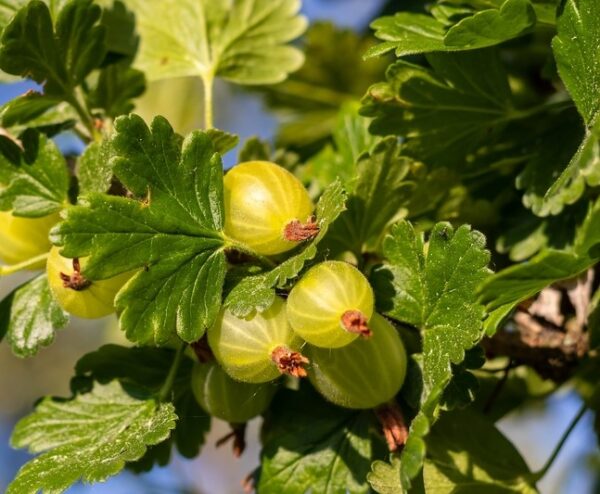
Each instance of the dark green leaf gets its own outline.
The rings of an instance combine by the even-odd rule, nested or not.
[[[145,201],[94,194],[88,196],[86,204],[67,210],[67,220],[53,231],[54,242],[63,245],[65,255],[75,257],[91,256],[85,273],[91,279],[105,279],[120,273],[142,268],[118,295],[116,301],[122,327],[131,340],[140,343],[164,344],[176,333],[187,342],[197,341],[219,312],[226,264],[222,247],[223,201],[222,164],[207,134],[197,131],[189,135],[183,142],[164,119],[157,117],[149,130],[140,117],[133,115],[116,120],[116,133],[112,143],[114,172],[123,184],[139,197],[145,197]]]
[[[0,153],[0,210],[12,210],[14,215],[29,217],[40,217],[49,215],[65,207],[67,203],[67,196],[70,180],[65,160],[55,144],[45,136],[30,133],[24,152],[19,154],[17,163],[12,162]]]
[[[386,232],[388,225],[402,214],[402,208],[407,206],[411,198],[413,186],[406,178],[409,171],[410,159],[400,156],[400,146],[396,138],[390,137],[375,146],[371,152],[360,155],[355,167],[357,175],[353,189],[348,201],[347,209],[333,226],[327,238],[327,245],[333,245],[333,252],[349,250],[359,257],[366,251],[375,251]]]
[[[105,53],[104,36],[104,28],[97,24],[102,10],[90,0],[72,0],[62,8],[54,26],[48,6],[40,0],[33,0],[21,9],[3,32],[0,53],[0,68],[8,73],[31,78],[40,83],[44,83],[44,92],[49,96],[57,96],[73,102],[73,89],[81,83],[88,74],[102,62]]]
[[[344,492],[351,494],[368,493],[366,478],[375,448],[379,445],[373,435],[376,424],[373,412],[367,411],[354,411],[342,409],[326,403],[312,391],[302,389],[298,391],[283,390],[276,395],[265,428],[258,486],[258,491],[265,494],[303,494],[307,492],[331,493]]]
[[[315,239],[299,253],[289,258],[269,272],[244,278],[233,288],[225,300],[225,304],[231,312],[240,317],[246,316],[256,309],[260,311],[267,309],[273,302],[275,295],[275,288],[281,288],[290,280],[298,275],[307,263],[316,257],[318,252],[317,246],[325,236],[331,224],[345,210],[346,194],[339,181],[336,181],[327,188],[318,202],[316,210],[316,219],[320,229],[319,233]]]
[[[99,75],[98,80],[94,88],[87,94],[89,105],[92,109],[102,109],[105,115],[111,118],[115,118],[123,114],[128,114],[133,110],[135,105],[132,100],[140,96],[144,93],[146,86],[145,76],[141,71],[128,67],[127,64],[121,63],[110,65],[102,70]]]
[[[105,28],[106,32],[106,44],[108,53],[108,57],[115,57],[120,60],[131,61],[136,55],[139,43],[139,37],[135,30],[135,13],[127,9],[125,3],[120,0],[115,0],[111,6],[102,10],[101,23]]]
[[[14,354],[21,357],[28,357],[34,355],[42,348],[51,344],[54,339],[56,331],[65,327],[69,321],[68,315],[58,305],[50,291],[46,275],[43,274],[22,285],[16,289],[0,303],[0,335],[6,334]]]
[[[38,404],[35,412],[20,421],[13,432],[12,441],[13,446],[27,449],[38,456],[23,466],[7,490],[7,494],[36,494],[41,490],[58,494],[80,480],[90,483],[103,481],[122,470],[126,462],[135,461],[145,453],[147,447],[164,441],[175,426],[176,417],[172,403],[158,403],[152,399],[143,399],[131,396],[116,381],[105,385],[96,384],[92,392],[78,396],[68,401],[46,398]]]
[[[54,97],[50,97],[40,93],[32,91],[28,92],[7,102],[2,108],[1,113],[2,126],[8,128],[21,124],[26,123],[40,116],[58,104],[60,100]]]
[[[465,356],[465,350],[473,347],[483,336],[484,307],[476,300],[476,289],[489,275],[488,265],[490,255],[485,249],[485,237],[465,225],[454,231],[450,224],[440,223],[432,229],[426,254],[423,239],[408,222],[404,221],[394,226],[383,244],[384,254],[388,262],[374,272],[371,279],[379,310],[397,320],[420,329],[423,341],[422,377],[423,383],[418,414],[411,424],[409,438],[401,456],[401,471],[402,485],[407,489],[421,469],[425,453],[424,438],[435,418],[442,393],[452,377],[451,364],[460,364]]]
[[[377,135],[399,135],[407,139],[403,152],[432,166],[441,166],[467,168],[473,162],[480,147],[485,146],[489,148],[498,139],[505,124],[515,115],[507,75],[495,51],[480,50],[461,54],[432,54],[427,57],[433,69],[428,69],[401,61],[394,63],[388,70],[386,83],[381,83],[371,87],[363,102],[362,114],[375,118],[369,129]]]

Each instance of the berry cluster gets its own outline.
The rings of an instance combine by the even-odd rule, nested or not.
[[[374,312],[374,294],[369,282],[359,270],[347,262],[328,260],[311,267],[290,290],[286,300],[278,296],[268,309],[247,318],[239,318],[227,309],[223,309],[208,332],[206,341],[193,345],[200,360],[192,376],[192,388],[199,403],[209,414],[230,422],[237,431],[240,425],[267,410],[276,387],[264,383],[279,382],[282,375],[308,379],[327,400],[344,407],[356,409],[375,408],[392,400],[403,384],[406,375],[407,357],[399,332],[383,317]],[[224,176],[224,189],[226,217],[224,234],[232,245],[259,256],[279,256],[318,234],[319,228],[312,215],[314,207],[307,190],[293,174],[273,163],[256,161],[239,164]],[[84,318],[99,318],[114,312],[114,298],[133,274],[129,272],[104,281],[89,281],[84,274],[87,259],[68,259],[61,256],[57,247],[51,247],[46,237],[50,229],[59,219],[58,215],[40,219],[18,218],[2,212],[3,217],[2,246],[9,246],[0,252],[5,261],[17,263],[49,251],[46,265],[50,288],[59,304],[69,313]],[[43,235],[40,240],[31,235]]]

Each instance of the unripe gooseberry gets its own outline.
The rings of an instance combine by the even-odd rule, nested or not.
[[[404,383],[407,367],[407,355],[402,341],[396,329],[382,316],[374,314],[370,323],[373,329],[373,337],[367,340],[358,339],[350,344],[335,350],[311,347],[306,351],[312,364],[309,370],[309,379],[316,389],[328,400],[340,406],[353,409],[370,409],[386,403],[393,399]]]
[[[225,219],[225,231],[226,235],[261,255],[276,255],[292,249],[300,242],[311,239],[318,234],[318,227],[311,218],[314,207],[308,193],[302,184],[293,174],[276,164],[263,161],[252,161],[239,164],[230,170],[224,177]]]
[[[50,288],[60,306],[66,311],[78,317],[92,319],[103,317],[115,312],[114,301],[116,295],[133,274],[128,272],[106,280],[96,281],[88,280],[81,274],[85,267],[87,258],[77,259],[71,259],[60,256],[58,247],[52,247],[47,262],[47,274]]]
[[[287,315],[294,331],[311,345],[326,348],[339,348],[351,343],[360,335],[366,337],[372,335],[368,323],[374,311],[374,294],[369,282],[361,272],[350,264],[340,261],[327,261],[312,267],[291,290],[287,302]]]
[[[192,375],[192,390],[200,406],[210,415],[233,424],[242,424],[259,415],[267,409],[278,386],[270,383],[256,384],[237,381],[232,379],[215,361],[195,365]]]
[[[309,361],[298,352],[303,342],[292,330],[287,320],[284,300],[276,298],[273,304],[265,311],[246,318],[238,318],[228,310],[222,311],[214,324],[208,331],[208,341],[215,358],[232,378],[245,382],[260,383],[271,381],[283,374],[287,374],[297,377],[303,377],[307,374],[303,366]]]
[[[52,246],[48,237],[50,229],[60,220],[60,215],[56,213],[39,218],[26,218],[13,216],[10,212],[0,212],[0,259],[7,264],[17,264],[41,255],[47,253]],[[45,260],[40,263],[30,266],[30,269],[39,269],[44,267]]]

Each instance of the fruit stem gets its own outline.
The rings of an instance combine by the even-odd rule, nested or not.
[[[271,359],[277,366],[280,373],[290,375],[294,377],[302,378],[307,376],[307,372],[304,365],[309,363],[309,360],[299,352],[295,352],[284,346],[278,346],[271,354]]]
[[[341,322],[344,329],[350,333],[357,334],[364,338],[368,338],[372,336],[372,332],[368,326],[368,321],[364,314],[357,310],[347,310],[341,317]]]
[[[402,448],[408,439],[408,428],[402,412],[399,406],[396,402],[390,402],[376,409],[375,413],[382,426],[387,445],[391,452],[395,452]]]
[[[213,129],[213,101],[214,79],[212,75],[207,75],[203,77],[204,97],[204,125],[206,130]]]
[[[158,401],[161,402],[170,401],[172,388],[178,372],[184,353],[186,347],[186,343],[182,343],[177,351],[170,369],[165,381],[160,391],[159,390]]]
[[[275,262],[270,259],[255,252],[244,244],[236,241],[228,237],[225,237],[225,248],[233,249],[248,255],[256,259],[260,262],[266,267],[271,269],[277,266]]]
[[[579,410],[562,436],[551,455],[543,467],[537,472],[532,473],[532,478],[537,481],[544,477],[550,469],[570,435],[586,412],[587,408],[586,404],[584,403]]]
[[[15,264],[11,265],[0,266],[0,276],[5,276],[13,274],[23,270],[29,269],[42,262],[46,260],[49,254],[47,253],[28,259],[20,263]]]

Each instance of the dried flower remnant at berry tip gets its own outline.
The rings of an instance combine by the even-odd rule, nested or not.
[[[63,287],[72,289],[76,291],[81,291],[87,289],[92,283],[84,277],[81,273],[81,268],[80,263],[78,258],[74,258],[72,261],[73,269],[73,273],[70,275],[61,272],[59,277],[63,280]]]
[[[378,419],[381,424],[385,439],[390,452],[395,452],[400,450],[405,444],[408,438],[408,428],[402,412],[397,403],[390,403],[378,408],[375,412]]]
[[[285,226],[284,235],[285,240],[293,242],[301,242],[314,239],[320,233],[320,228],[317,223],[315,216],[310,216],[305,223],[303,223],[296,219],[291,221]]]
[[[232,431],[215,442],[218,448],[231,440],[233,441],[233,454],[235,458],[239,458],[243,453],[246,447],[245,434],[246,428],[246,424],[245,423],[241,424],[230,424]]]
[[[357,334],[364,338],[369,338],[372,336],[372,332],[368,326],[368,321],[364,314],[357,310],[347,310],[341,317],[341,323],[343,328],[350,333]]]
[[[300,353],[291,350],[283,346],[279,346],[272,352],[271,357],[273,361],[277,366],[279,370],[282,374],[287,374],[295,377],[302,378],[307,376],[307,372],[303,365],[310,363],[308,359]]]

